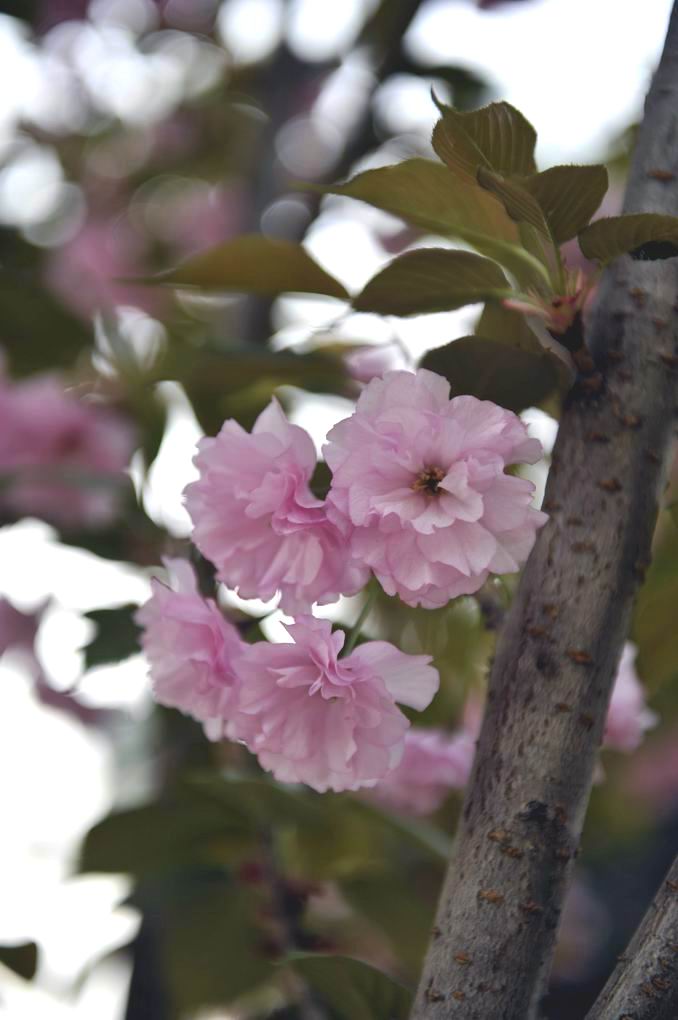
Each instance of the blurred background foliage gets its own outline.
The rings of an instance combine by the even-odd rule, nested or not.
[[[123,876],[91,924],[115,912],[117,928],[73,944],[73,958],[57,960],[54,938],[68,941],[79,917],[48,898],[42,909],[56,914],[56,935],[16,923],[0,933],[0,996],[24,1015],[168,1020],[193,1017],[368,1020],[406,1015],[461,802],[456,793],[426,822],[387,812],[366,798],[285,789],[259,773],[241,747],[208,745],[199,727],[176,713],[150,707],[132,614],[163,554],[188,552],[188,526],[177,495],[190,476],[190,450],[201,431],[214,434],[229,416],[249,427],[275,391],[297,421],[321,438],[328,424],[349,412],[361,385],[347,356],[367,345],[399,364],[471,331],[530,348],[522,317],[490,305],[461,320],[446,312],[403,327],[347,307],[345,284],[355,293],[388,258],[425,239],[426,232],[363,206],[347,228],[348,200],[322,191],[356,171],[432,154],[429,139],[435,112],[428,91],[465,111],[497,98],[492,67],[448,61],[411,43],[412,25],[446,0],[386,0],[338,4],[243,0],[35,0],[0,4],[0,59],[7,73],[0,125],[0,341],[8,380],[57,372],[67,392],[97,396],[134,424],[137,448],[117,519],[100,528],[30,525],[3,510],[4,591],[36,619],[29,641],[15,645],[6,684],[29,678],[27,726],[42,712],[59,713],[91,743],[78,760],[74,729],[51,733],[29,753],[48,771],[53,757],[74,754],[70,788],[54,793],[72,800],[76,817],[67,836],[34,832],[21,890],[33,883],[34,843],[57,861],[57,881],[90,891],[85,876]],[[583,1015],[672,855],[678,833],[678,535],[671,487],[633,624],[639,668],[661,722],[634,756],[604,755],[604,778],[594,791],[578,879],[566,912],[548,1014],[553,1019]],[[479,706],[497,627],[511,596],[512,580],[436,611],[414,610],[381,595],[367,629],[411,653],[430,652],[441,674],[441,691],[420,722],[453,730]],[[225,243],[240,277],[228,292],[181,267],[188,257]],[[633,127],[617,125],[617,140],[588,155],[607,161],[613,175],[608,212],[617,209]],[[223,603],[250,636],[275,636],[278,618],[271,607],[244,604],[230,593]],[[70,573],[88,592],[60,611],[58,594]],[[82,773],[95,758],[102,790],[86,805]],[[547,442],[556,426],[543,409],[526,413]],[[343,599],[334,622],[349,628],[361,605]],[[483,0],[488,25],[511,1]],[[92,581],[82,552],[110,564]],[[49,548],[59,582],[40,586]],[[141,678],[128,702],[119,693],[131,674]],[[283,246],[305,240],[308,262]],[[41,811],[24,791],[21,812]],[[30,588],[14,582],[27,572],[39,578]],[[205,563],[197,563],[207,591],[213,583]],[[59,655],[76,661],[61,669]]]

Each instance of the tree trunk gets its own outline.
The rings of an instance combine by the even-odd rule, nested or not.
[[[501,635],[490,678],[487,707],[454,855],[450,865],[413,1013],[415,1020],[528,1020],[535,1017],[548,977],[563,898],[580,837],[614,676],[628,628],[634,598],[647,566],[674,425],[678,372],[677,326],[678,260],[642,262],[625,257],[604,273],[587,343],[604,380],[599,393],[576,385],[565,403],[543,507],[551,517],[537,540]],[[652,84],[630,176],[624,211],[678,212],[678,3],[674,8],[659,70]]]

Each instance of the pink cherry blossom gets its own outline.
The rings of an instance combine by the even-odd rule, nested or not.
[[[645,693],[635,670],[636,647],[632,643],[626,642],[622,653],[608,711],[603,740],[604,746],[621,751],[631,752],[640,745],[646,730],[654,726],[659,718],[646,707]]]
[[[45,374],[14,383],[0,375],[0,473],[6,482],[0,490],[0,507],[7,513],[15,515],[35,515],[64,526],[99,526],[109,523],[118,511],[126,480],[125,473],[133,448],[133,430],[125,420],[104,406],[86,401],[65,390],[57,376]]]
[[[467,396],[450,397],[447,380],[422,368],[415,373],[396,371],[371,381],[362,392],[354,414],[331,429],[323,454],[334,475],[328,499],[331,517],[344,528],[355,558],[371,567],[386,592],[413,606],[440,607],[456,596],[476,592],[491,573],[517,572],[529,554],[537,531],[548,517],[531,506],[534,489],[532,482],[505,473],[505,467],[520,462],[535,463],[543,453],[539,441],[528,436],[527,429],[516,415],[490,402]]]
[[[406,655],[385,641],[366,642],[344,658],[338,659],[345,638],[341,632],[332,633],[329,621],[303,616],[287,628],[295,643],[259,643],[248,647],[238,665],[241,683],[237,717],[231,727],[232,734],[245,742],[262,766],[282,782],[303,782],[320,792],[350,790],[372,786],[399,763],[409,722],[394,702],[421,710],[429,704],[438,686],[438,672],[429,665],[431,657]]]
[[[46,281],[50,289],[75,313],[88,320],[94,312],[120,305],[138,307],[150,313],[158,313],[166,306],[165,296],[157,293],[151,288],[120,281],[143,275],[145,242],[124,217],[102,217],[90,219],[73,238],[51,252],[46,262]]]
[[[383,375],[386,371],[403,368],[405,364],[405,357],[399,346],[394,343],[373,345],[363,345],[352,349],[344,357],[344,363],[351,377],[357,382],[365,384],[370,382],[373,378]]]
[[[201,477],[186,488],[186,506],[194,524],[193,541],[217,567],[219,579],[239,591],[241,597],[270,599],[280,590],[282,608],[292,613],[309,609],[313,602],[330,603],[343,594],[356,594],[367,580],[368,569],[348,556],[344,535],[328,520],[325,503],[312,495],[308,484],[316,464],[316,453],[311,438],[303,429],[289,423],[275,399],[258,418],[250,435],[234,420],[227,421],[216,438],[202,439],[195,461]]]
[[[172,579],[173,588],[155,579],[152,583],[153,595],[137,612],[136,620],[143,629],[141,644],[149,662],[154,699],[160,704],[178,709],[204,723],[210,736],[215,724],[220,736],[224,731],[223,719],[234,716],[239,690],[236,664],[246,646],[234,625],[227,621],[213,600],[202,597],[198,591],[192,566],[185,560],[175,559],[164,561]]]
[[[451,790],[463,788],[468,780],[475,751],[475,738],[463,730],[453,735],[438,729],[412,728],[405,735],[404,753],[399,765],[378,783],[370,795],[386,806],[402,812],[420,815],[431,814],[439,808]]]

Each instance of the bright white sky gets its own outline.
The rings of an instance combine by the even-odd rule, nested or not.
[[[113,749],[102,737],[35,703],[18,663],[5,661],[0,668],[0,773],[5,777],[3,841],[0,845],[0,941],[38,936],[46,949],[37,992],[0,971],[3,999],[0,1016],[48,1020],[121,1020],[127,974],[117,964],[96,969],[73,1000],[61,995],[87,958],[128,937],[135,924],[132,911],[116,907],[125,893],[125,883],[105,878],[68,879],[71,858],[82,832],[107,810],[116,795]],[[609,142],[639,114],[648,81],[659,54],[672,0],[532,0],[483,15],[468,1],[433,0],[407,36],[410,49],[428,63],[458,63],[489,76],[499,95],[518,106],[538,128],[542,163],[594,160],[604,155]],[[138,570],[123,570],[59,546],[46,526],[28,522],[0,533],[0,591],[21,607],[33,607],[50,595],[54,601],[40,635],[39,650],[56,686],[67,687],[77,679],[83,666],[79,648],[88,634],[78,614],[89,609],[145,599],[149,581]],[[55,110],[55,87],[66,88],[59,116],[81,117],[54,46],[46,69],[15,21],[0,16],[0,149],[20,114],[48,115]],[[111,37],[110,69],[121,76],[117,94],[105,93],[124,117],[129,98],[132,122],[143,103],[144,88],[157,100],[165,83],[164,99],[182,94],[180,86],[205,67],[206,54],[164,48],[145,66],[132,52],[133,40],[116,30]],[[385,258],[368,230],[369,219],[344,205],[323,217],[309,239],[309,247],[336,275],[357,288]],[[198,435],[196,423],[179,408],[155,469],[148,509],[181,533],[186,525],[179,494],[190,476],[193,445]],[[325,57],[350,40],[362,0],[297,0],[290,41],[300,52]],[[237,60],[258,56],[251,44],[272,45],[278,32],[277,0],[239,0],[220,21],[220,32]],[[149,707],[142,661],[94,673],[82,682],[89,704],[123,706],[141,723]],[[60,188],[61,170],[47,153],[32,153],[22,176],[15,166],[0,173],[0,218],[11,217],[13,203],[44,188],[47,202]],[[279,304],[284,341],[307,335],[311,326],[323,331],[337,311],[331,303],[288,300]],[[455,328],[464,331],[464,317],[433,316],[399,325],[400,338],[414,351],[450,339]],[[428,127],[434,116],[426,84],[411,83],[387,97],[408,127]],[[297,414],[319,440],[334,420],[348,412],[344,402],[302,403]],[[145,0],[100,0],[99,12],[125,9],[131,25],[150,12]],[[361,318],[360,330],[365,339],[388,339],[390,325]],[[103,61],[101,38],[88,35],[83,48]],[[106,77],[94,64],[87,71],[92,88]],[[218,69],[220,57],[210,54],[211,67]],[[132,76],[124,89],[125,67]]]

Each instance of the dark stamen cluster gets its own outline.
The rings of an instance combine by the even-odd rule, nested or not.
[[[436,467],[426,467],[418,476],[412,485],[413,491],[425,491],[436,495],[440,489],[440,483],[445,476],[445,472],[441,469]]]

